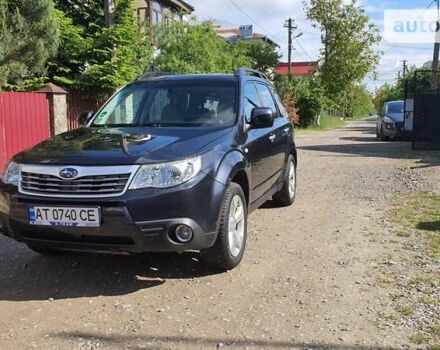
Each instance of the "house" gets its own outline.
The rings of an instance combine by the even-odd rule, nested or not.
[[[182,21],[186,15],[188,15],[194,12],[194,7],[184,1],[180,0],[135,0],[137,18],[146,26],[157,24],[170,21]]]
[[[214,30],[218,35],[231,43],[235,43],[239,40],[260,40],[268,43],[274,46],[279,47],[279,45],[267,36],[259,33],[253,32],[253,25],[243,25],[238,28],[225,28],[220,25],[214,25]]]
[[[319,67],[318,62],[314,61],[310,62],[292,62],[291,65],[291,71],[293,76],[306,76],[311,75],[316,72],[318,71]],[[285,63],[279,62],[275,69],[275,73],[279,75],[288,75],[288,63]]]

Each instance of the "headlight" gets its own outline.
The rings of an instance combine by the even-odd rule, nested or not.
[[[194,158],[180,161],[165,163],[148,165],[144,165],[140,167],[130,185],[129,189],[137,189],[150,187],[157,188],[164,188],[176,186],[188,181],[196,176],[200,172],[202,165],[201,157],[196,157]]]
[[[20,172],[20,168],[18,164],[14,162],[11,161],[8,165],[2,177],[2,181],[6,184],[9,184],[17,186],[19,185]]]
[[[386,123],[390,123],[394,124],[394,120],[388,117],[384,117],[384,122]]]

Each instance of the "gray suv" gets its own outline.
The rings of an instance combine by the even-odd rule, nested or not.
[[[404,109],[405,105],[404,101],[391,101],[385,103],[383,108],[381,112],[378,117],[376,131],[377,136],[380,140],[385,141],[389,140],[391,138],[396,138],[403,135],[404,127]]]

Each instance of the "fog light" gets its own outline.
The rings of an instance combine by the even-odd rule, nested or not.
[[[180,225],[176,227],[175,232],[176,239],[181,243],[186,243],[190,241],[193,237],[193,231],[190,226],[184,225]]]

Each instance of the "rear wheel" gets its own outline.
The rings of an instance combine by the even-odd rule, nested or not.
[[[282,189],[280,191],[273,195],[273,199],[276,204],[284,206],[289,206],[294,203],[296,196],[296,169],[295,160],[291,154],[288,159],[287,168],[287,175],[285,176]]]
[[[221,210],[219,231],[215,244],[211,247],[200,251],[201,260],[207,265],[224,270],[230,270],[237,266],[242,260],[245,250],[247,234],[247,211],[246,200],[242,189],[237,183],[231,183],[228,187],[225,194]]]

